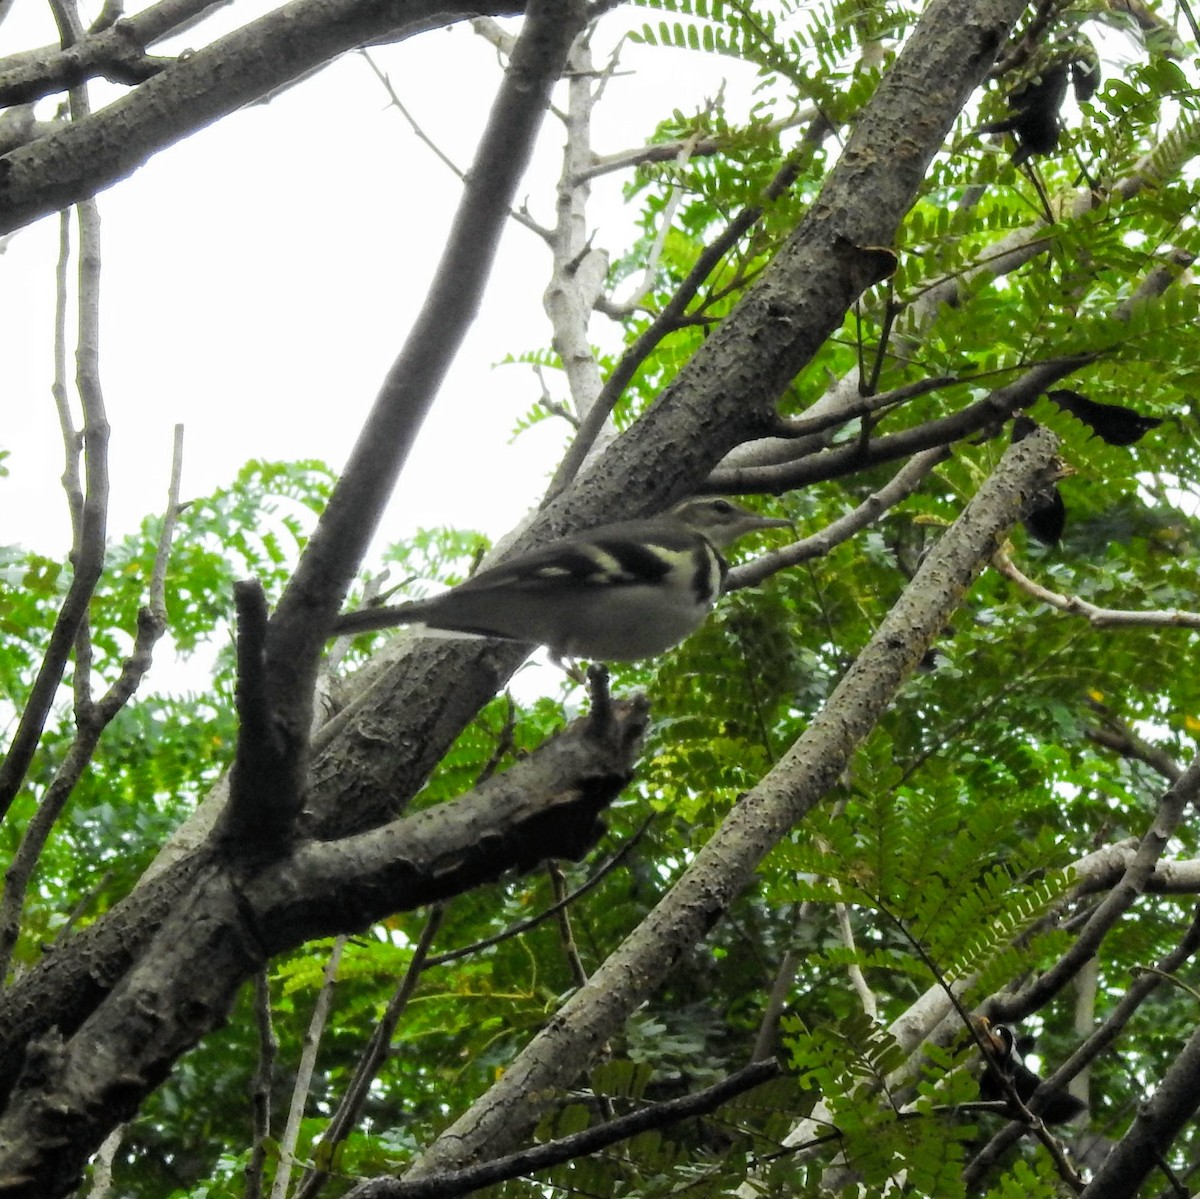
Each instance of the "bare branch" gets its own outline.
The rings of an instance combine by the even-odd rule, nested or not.
[[[726,151],[734,140],[734,134],[718,134],[705,137],[698,136],[632,148],[609,155],[594,156],[592,164],[579,172],[573,181],[579,182],[644,164],[677,160],[686,147],[686,157],[705,157]],[[763,127],[769,133],[783,132],[821,118],[819,112],[812,108],[805,108],[788,118],[770,123]]]
[[[144,48],[167,36],[184,32],[231,0],[164,0],[126,19],[111,22],[112,8],[108,3],[86,37],[69,47],[49,46],[0,58],[0,105],[28,102],[81,84],[91,77],[99,76],[132,86],[158,72],[169,60],[147,58]]]
[[[950,416],[938,418],[894,434],[839,445],[796,461],[769,466],[719,467],[705,483],[705,492],[736,494],[761,493],[774,494],[845,475],[932,448],[946,447],[958,440],[1009,418],[1014,412],[1034,402],[1050,385],[1096,360],[1094,355],[1048,361],[1024,370],[1018,378]]]
[[[113,1164],[125,1134],[125,1125],[120,1125],[104,1140],[93,1161],[92,1183],[86,1199],[107,1199],[112,1192],[113,1180]]]
[[[651,816],[645,820],[628,840],[604,863],[577,887],[562,898],[534,916],[529,917],[490,937],[484,938],[469,945],[431,957],[426,965],[431,968],[471,955],[530,930],[556,914],[561,907],[568,906],[597,885],[623,863],[645,834],[655,819]]]
[[[151,664],[153,648],[165,629],[165,608],[163,594],[167,558],[178,506],[182,427],[177,427],[167,509],[157,546],[148,602],[138,613],[138,625],[131,654],[123,663],[117,678],[99,702],[77,703],[77,730],[69,748],[24,833],[20,845],[5,876],[4,890],[0,900],[0,978],[6,973],[19,934],[20,916],[29,882],[51,832],[91,760],[104,730],[131,698]]]
[[[629,781],[648,718],[643,701],[617,701],[603,726],[584,718],[469,794],[378,829],[334,842],[308,842],[281,860],[229,864],[204,851],[175,865],[123,906],[124,929],[111,919],[31,972],[0,1001],[0,1065],[14,1089],[0,1119],[0,1176],[28,1175],[32,1194],[66,1193],[108,1131],[157,1085],[172,1062],[224,1019],[238,989],[270,957],[317,937],[353,932],[389,914],[434,902],[553,856],[576,858],[591,848],[603,830],[598,816]],[[114,1101],[111,1075],[95,1066],[99,1060],[120,1063],[120,1103]],[[32,1036],[38,1047],[34,1065],[13,1081]],[[52,1003],[30,1006],[49,977],[57,982]],[[79,990],[64,995],[62,983],[76,978]],[[73,1134],[65,1148],[61,1130],[69,1124]]]
[[[760,220],[766,204],[782,195],[794,181],[810,150],[795,153],[784,163],[764,193],[764,204],[745,209],[701,252],[692,268],[660,313],[624,353],[580,423],[579,430],[559,465],[546,494],[547,501],[561,493],[578,474],[617,402],[641,365],[668,333],[674,329],[701,286],[725,255]]]
[[[259,1037],[259,1059],[251,1086],[253,1117],[252,1150],[245,1169],[246,1185],[245,1199],[262,1199],[264,1172],[268,1156],[268,1142],[271,1132],[271,1099],[274,1065],[279,1046],[272,1024],[269,979],[266,969],[255,973],[254,1011]]]
[[[430,149],[434,154],[450,171],[459,181],[465,181],[466,174],[424,131],[400,100],[387,73],[380,68],[369,50],[360,47],[359,53],[366,61],[387,92],[392,106],[397,109],[416,137]]]
[[[1077,596],[1067,595],[1049,590],[1028,577],[1014,564],[1006,549],[1001,548],[994,557],[993,564],[998,571],[1032,597],[1061,611],[1087,619],[1093,627],[1134,626],[1200,628],[1200,614],[1176,609],[1162,610],[1126,610],[1103,608]]]
[[[305,1033],[300,1061],[297,1068],[286,1125],[279,1146],[279,1160],[271,1192],[271,1199],[286,1199],[291,1175],[296,1165],[296,1151],[303,1117],[320,1043],[328,1018],[345,938],[338,937],[331,948],[311,1018]]]
[[[1088,739],[1125,757],[1143,762],[1159,773],[1169,782],[1176,782],[1182,772],[1180,765],[1160,747],[1147,742],[1094,701],[1090,706],[1100,714],[1100,724],[1089,727],[1086,731]]]
[[[509,70],[501,84],[435,278],[421,312],[387,376],[341,478],[270,623],[266,652],[275,718],[295,746],[303,746],[311,721],[311,700],[321,648],[331,624],[447,368],[477,310],[514,191],[524,171],[554,83],[561,72],[571,40],[584,21],[581,0],[565,12],[562,3],[530,2]],[[302,784],[302,756],[298,752],[291,765],[292,784],[297,794]]]
[[[359,1119],[371,1085],[386,1059],[396,1027],[428,963],[428,952],[443,918],[444,906],[436,903],[430,909],[425,925],[403,977],[379,1021],[361,1057],[337,1107],[320,1139],[322,1161],[332,1161],[337,1148],[345,1139]],[[329,1176],[324,1169],[317,1167],[305,1171],[292,1199],[314,1199]]]
[[[0,768],[0,819],[7,812],[27,772],[72,647],[86,619],[88,603],[103,570],[109,485],[107,459],[109,429],[98,374],[99,288],[99,219],[94,205],[84,204],[77,209],[80,227],[79,312],[77,382],[83,410],[83,430],[76,432],[67,402],[62,370],[56,366],[55,397],[66,447],[64,479],[75,530],[72,553],[73,577],[50,637],[48,648],[6,757]],[[65,362],[65,318],[61,304],[56,322],[56,362]],[[64,295],[65,259],[69,244],[64,226],[59,265],[59,298]],[[86,491],[81,494],[76,460],[80,443],[83,448]]]
[[[655,276],[664,247],[682,198],[681,189],[675,184],[671,184],[668,188],[654,239],[646,255],[641,282],[621,303],[620,308],[625,313],[633,312],[653,288]],[[682,174],[700,137],[699,131],[679,144],[674,159],[675,168]]]
[[[487,1186],[594,1153],[647,1130],[664,1127],[679,1120],[711,1112],[736,1096],[777,1076],[781,1071],[775,1060],[753,1063],[696,1094],[649,1105],[644,1109],[612,1120],[596,1127],[476,1166],[416,1179],[375,1178],[348,1191],[345,1199],[440,1199],[467,1194]]]
[[[858,997],[864,1013],[872,1020],[876,1020],[878,1009],[877,1001],[858,963],[851,961],[847,968],[847,974]],[[844,948],[852,953],[856,953],[856,948],[848,905],[842,901],[834,905],[839,934]],[[831,882],[836,891],[841,892],[840,883],[835,878]]]
[[[1161,798],[1153,820],[1140,840],[1135,856],[1121,879],[1097,907],[1076,940],[1055,964],[1027,986],[1014,994],[989,1000],[985,1010],[989,1018],[1003,1022],[1019,1019],[1030,1012],[1037,1010],[1067,982],[1087,959],[1094,955],[1107,932],[1129,909],[1144,890],[1186,808],[1200,795],[1200,759],[1193,762]]]
[[[444,24],[481,7],[472,0],[411,0],[398,12],[393,0],[295,0],[176,61],[97,113],[10,152],[0,184],[0,234],[94,194],[129,174],[160,150],[344,52],[387,35],[397,40],[434,25]],[[126,22],[95,37],[111,48],[124,36]],[[19,89],[0,96],[0,102],[36,98]],[[495,11],[513,11],[512,0],[496,0]]]
[[[853,510],[816,533],[731,569],[726,577],[725,592],[756,586],[778,571],[827,554],[835,547],[878,520],[881,514],[902,501],[914,492],[936,466],[950,456],[949,447],[938,447],[914,455],[885,486],[870,495]]]

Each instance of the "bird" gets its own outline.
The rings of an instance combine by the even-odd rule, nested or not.
[[[990,1050],[989,1059],[980,1078],[979,1087],[980,1097],[986,1100],[1004,1099],[1011,1104],[1011,1097],[1002,1080],[1007,1079],[1023,1104],[1027,1103],[1041,1084],[1037,1075],[1026,1066],[1017,1051],[1014,1033],[1008,1026],[991,1025],[981,1020],[980,1025],[983,1037]],[[1075,1096],[1062,1091],[1051,1094],[1041,1108],[1040,1117],[1044,1124],[1050,1125],[1068,1122],[1085,1110],[1086,1104]],[[1012,1115],[1017,1118],[1022,1114],[1013,1110]]]
[[[720,551],[750,532],[793,525],[790,520],[760,516],[723,497],[698,497],[683,501],[660,516],[600,526],[553,542],[483,570],[447,592],[430,598],[345,613],[332,624],[331,637],[407,623],[420,623],[430,628],[547,646],[558,664],[565,658],[609,662],[637,661],[666,651],[700,627],[720,594],[728,566]]]

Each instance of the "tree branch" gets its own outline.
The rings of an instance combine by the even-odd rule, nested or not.
[[[811,153],[813,138],[808,138],[803,149],[790,156],[765,190],[762,204],[746,208],[703,250],[666,305],[621,357],[591,405],[583,415],[577,434],[556,470],[546,494],[547,500],[553,499],[575,479],[617,402],[641,365],[663,339],[674,329],[701,286],[723,258],[760,219],[767,204],[786,192]]]
[[[339,1147],[359,1120],[371,1086],[388,1055],[395,1029],[428,963],[428,952],[442,920],[444,905],[432,905],[404,976],[382,1015],[326,1128],[320,1138],[319,1162],[331,1162]],[[292,1199],[315,1199],[330,1173],[319,1165],[305,1171]]]
[[[6,975],[19,934],[20,918],[30,880],[51,833],[94,755],[104,730],[132,697],[151,664],[153,648],[166,628],[164,593],[166,565],[177,514],[181,461],[181,427],[177,427],[167,507],[157,545],[147,604],[139,610],[137,629],[131,654],[123,663],[117,679],[98,703],[77,703],[77,729],[66,754],[43,795],[36,813],[26,826],[21,842],[5,875],[3,894],[0,898],[0,978]]]
[[[994,1021],[1008,1023],[1038,1009],[1066,983],[1087,959],[1094,955],[1107,932],[1122,917],[1143,891],[1185,810],[1200,794],[1200,759],[1196,759],[1165,793],[1159,803],[1153,820],[1141,839],[1134,857],[1121,879],[1098,906],[1075,941],[1051,968],[1045,971],[1031,984],[1012,995],[992,999],[985,1006],[985,1014]]]
[[[1200,628],[1200,614],[1177,609],[1163,610],[1126,610],[1103,608],[1079,597],[1051,591],[1028,577],[1015,565],[1006,550],[1002,548],[994,557],[993,564],[999,572],[1032,597],[1060,611],[1085,618],[1095,628],[1118,626],[1139,626]]]
[[[835,547],[878,520],[881,514],[910,496],[924,481],[934,468],[950,456],[948,447],[938,447],[914,455],[887,484],[871,494],[853,510],[816,533],[730,569],[724,587],[725,593],[757,585],[778,571],[827,554]]]
[[[80,230],[77,365],[76,381],[83,413],[83,429],[76,431],[66,402],[65,385],[55,389],[66,448],[67,465],[64,474],[75,534],[72,551],[73,576],[52,632],[46,654],[21,716],[16,733],[0,769],[0,820],[7,813],[31,762],[73,644],[86,620],[88,603],[103,571],[109,486],[107,455],[109,432],[98,371],[99,305],[99,217],[94,205],[84,204],[77,209]],[[83,445],[85,491],[79,493],[76,456]],[[61,314],[56,327],[57,358],[63,353]],[[64,226],[59,295],[62,299],[63,256],[68,251]]]
[[[1095,354],[1048,361],[1024,370],[1014,381],[952,415],[935,419],[902,431],[861,442],[855,440],[795,461],[769,466],[718,468],[705,483],[703,491],[715,494],[779,493],[857,472],[925,450],[943,447],[1010,417],[1016,411],[1033,403],[1049,386],[1095,360]]]
[[[15,229],[39,217],[90,196],[120,180],[159,151],[344,52],[389,34],[396,40],[480,10],[475,0],[293,0],[289,3],[173,63],[93,115],[10,152],[0,177],[0,233]],[[124,21],[96,37],[114,54],[124,35]],[[523,7],[512,0],[497,0],[490,10],[510,13]]]
[[[342,953],[345,943],[345,936],[335,938],[322,974],[322,982],[303,1041],[301,1056],[296,1072],[286,1125],[278,1147],[280,1155],[271,1190],[271,1199],[286,1199],[290,1177],[296,1163],[295,1157],[304,1111],[311,1085],[321,1038],[327,1023]]]
[[[171,34],[180,34],[232,0],[164,0],[136,14],[107,24],[98,20],[92,31],[70,46],[48,46],[0,58],[0,106],[29,102],[82,84],[97,74],[118,83],[136,84],[156,73],[170,60],[150,60],[143,54],[146,46]]]
[[[506,1151],[526,1133],[557,1089],[566,1085],[664,978],[680,955],[702,939],[752,877],[756,866],[775,843],[821,799],[954,610],[1032,493],[1057,470],[1055,439],[1044,429],[1008,449],[992,476],[926,558],[917,575],[802,736],[753,790],[746,794],[663,900],[517,1057],[497,1084],[427,1149],[410,1176],[425,1177]]]
[[[522,31],[484,132],[433,285],[397,359],[393,363],[327,507],[279,603],[267,634],[266,661],[274,717],[294,745],[304,745],[311,722],[311,701],[319,656],[327,633],[445,373],[477,311],[514,192],[524,172],[554,84],[562,70],[571,40],[583,24],[582,0],[574,0],[569,11],[548,0],[531,0]],[[298,796],[304,784],[305,757],[298,752],[289,763],[289,785]]]
[[[271,956],[318,937],[356,932],[380,918],[468,890],[509,870],[527,870],[546,856],[577,857],[592,846],[602,830],[598,816],[628,782],[647,717],[644,700],[614,703],[610,719],[600,725],[586,717],[468,795],[342,842],[306,843],[283,859],[234,870],[210,857],[190,860],[182,894],[177,891],[154,938],[116,979],[101,975],[98,960],[66,961],[82,950],[69,941],[57,954],[60,992],[64,973],[75,970],[88,986],[86,1010],[72,1010],[72,1022],[56,1021],[53,1011],[31,1012],[26,1002],[36,987],[14,988],[3,1011],[8,1027],[23,1023],[20,1042],[0,1049],[0,1062],[10,1073],[20,1067],[20,1045],[31,1043],[25,1066],[0,1120],[0,1177],[28,1180],[9,1192],[13,1199],[45,1199],[72,1189],[84,1165],[114,1124],[128,1118],[180,1055],[225,1018],[239,986]],[[160,887],[176,882],[182,868],[160,878]]]
[[[1200,909],[1196,911],[1191,925],[1175,948],[1157,963],[1153,971],[1141,971],[1129,984],[1110,1014],[1040,1086],[1027,1103],[1031,1111],[1038,1112],[1049,1097],[1068,1083],[1117,1042],[1121,1032],[1141,1005],[1161,984],[1164,980],[1200,950]],[[1005,1152],[1025,1131],[1025,1127],[1015,1122],[999,1131],[966,1167],[963,1180],[968,1187],[978,1185]]]
[[[480,1165],[420,1179],[375,1178],[348,1191],[345,1199],[449,1199],[593,1153],[645,1131],[665,1127],[677,1121],[711,1112],[738,1095],[777,1076],[781,1072],[775,1060],[754,1062],[695,1094],[648,1105],[643,1109],[602,1124]]]

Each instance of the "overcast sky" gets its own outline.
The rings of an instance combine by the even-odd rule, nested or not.
[[[173,423],[185,424],[185,498],[225,485],[246,460],[317,457],[339,467],[424,294],[460,191],[457,180],[414,136],[361,56],[351,54],[266,105],[251,106],[157,155],[133,177],[102,193],[102,378],[113,432],[110,536],[118,536],[163,504]],[[540,304],[547,277],[547,251],[534,235],[513,223],[506,234],[485,303],[412,458],[383,532],[392,541],[419,524],[452,523],[501,534],[535,501],[566,438],[561,422],[550,422],[508,445],[515,419],[538,398],[538,384],[523,366],[495,367],[507,354],[547,346],[550,332]],[[4,416],[0,447],[11,450],[9,479],[0,480],[1,540],[61,555],[69,534],[59,482],[63,454],[50,396],[56,217],[17,232],[0,259],[4,332],[0,379]],[[500,75],[494,51],[465,27],[428,33],[375,52],[403,101],[431,137],[458,163],[468,165]],[[597,148],[607,152],[642,143],[670,108],[693,109],[736,64],[659,50],[653,67],[615,80],[597,114]],[[550,117],[523,192],[537,217],[550,224],[562,130]],[[3,53],[56,40],[46,5],[22,0],[0,30]],[[600,244],[619,252],[629,235],[632,215],[620,201],[621,176],[611,176],[594,188]],[[240,4],[192,32],[193,45],[247,19],[247,6]],[[645,67],[649,53],[627,47],[625,65]],[[93,86],[96,107],[104,103],[106,84]],[[53,114],[53,97],[38,109],[43,120]]]

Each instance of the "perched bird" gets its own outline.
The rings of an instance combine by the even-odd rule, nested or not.
[[[979,1082],[980,1097],[986,1100],[1010,1099],[1002,1079],[1007,1078],[1023,1104],[1028,1101],[1041,1084],[1041,1080],[1024,1063],[1016,1048],[1014,1033],[1008,1026],[990,1024],[980,1021],[985,1042],[991,1047],[991,1058],[985,1066]],[[1044,1124],[1049,1125],[1067,1122],[1082,1112],[1086,1105],[1074,1095],[1059,1091],[1050,1096],[1042,1107],[1040,1116]]]
[[[1100,80],[1100,59],[1091,41],[1081,38],[1045,48],[1027,63],[1020,78],[1006,96],[1009,114],[1005,119],[981,126],[980,132],[998,133],[1011,132],[1018,143],[1012,158],[1013,165],[1019,165],[1034,155],[1052,154],[1057,150],[1060,130],[1059,114],[1065,99],[1069,80],[1078,101],[1084,102],[1094,94]]]
[[[554,658],[577,657],[600,661],[629,661],[656,655],[682,641],[702,624],[721,592],[727,564],[719,551],[751,531],[792,525],[790,521],[759,516],[724,498],[696,498],[681,502],[660,517],[601,526],[517,556],[481,572],[447,592],[432,598],[344,614],[334,624],[331,636],[406,623],[424,623],[427,627],[549,646]]]

